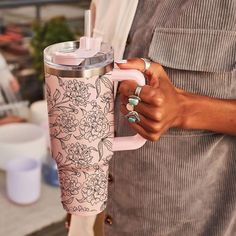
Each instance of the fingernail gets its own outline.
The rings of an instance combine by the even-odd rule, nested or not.
[[[115,63],[119,64],[123,64],[127,63],[127,60],[116,60]]]

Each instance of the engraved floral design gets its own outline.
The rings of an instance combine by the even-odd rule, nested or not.
[[[109,129],[109,122],[105,115],[102,111],[98,109],[94,106],[94,109],[86,113],[82,119],[80,123],[79,129],[80,129],[81,136],[87,140],[91,141],[90,142],[103,137]]]
[[[92,210],[86,207],[83,207],[79,205],[80,206],[75,206],[68,209],[68,212],[92,212],[97,210]]]
[[[66,133],[72,132],[76,131],[76,127],[78,126],[79,122],[74,114],[70,113],[69,113],[64,112],[59,115],[58,115],[54,124],[54,125],[58,126],[61,132]]]
[[[98,172],[88,176],[84,184],[83,185],[82,190],[81,190],[84,200],[88,202],[92,205],[96,204],[100,202],[104,202],[106,200],[107,184],[107,179],[104,173],[100,172]]]
[[[101,86],[102,84],[108,89],[112,92],[113,90],[113,84],[110,79],[106,76],[99,76],[96,81],[95,84],[95,86],[97,94],[97,98],[99,97],[102,90],[101,91]]]
[[[78,78],[74,79],[57,77],[49,78],[47,87],[46,85],[50,125],[50,134],[52,141],[52,155],[57,162],[61,189],[62,193],[62,203],[64,208],[70,212],[82,212],[86,214],[86,212],[95,212],[103,210],[106,206],[107,194],[107,176],[108,162],[112,156],[112,143],[114,123],[113,118],[113,84],[109,76],[101,76],[87,80],[83,78]]]
[[[81,189],[81,185],[78,181],[78,177],[75,175],[63,175],[63,178],[59,178],[61,179],[61,184],[62,192],[63,194],[68,196],[75,195],[79,194],[79,190]]]
[[[76,167],[81,168],[85,168],[89,167],[91,163],[93,158],[92,154],[92,150],[94,151],[98,151],[93,147],[88,147],[85,145],[81,144],[77,142],[77,143],[70,144],[68,148],[68,154],[67,158],[76,164]]]
[[[64,96],[69,98],[72,103],[76,106],[87,106],[88,101],[91,94],[89,92],[89,88],[94,86],[92,85],[87,83],[86,85],[84,82],[80,81],[74,79],[73,81],[67,81],[66,84],[65,88],[65,92]]]
[[[113,103],[113,94],[111,92],[108,92],[104,93],[101,97],[101,102],[104,103],[105,103],[104,112],[105,113],[106,113],[110,112],[111,108],[111,104]]]
[[[109,164],[109,162],[112,157],[112,155],[110,155],[106,157],[105,158],[103,161],[103,165],[108,166]]]
[[[101,97],[101,102],[106,103],[111,103],[113,100],[113,96],[111,92],[108,92],[104,93]]]

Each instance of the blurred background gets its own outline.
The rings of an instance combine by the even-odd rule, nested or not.
[[[35,235],[53,236],[68,235],[64,225],[66,216],[60,202],[60,194],[55,164],[50,157],[47,124],[47,110],[44,95],[43,49],[49,45],[59,42],[78,39],[83,35],[84,27],[84,10],[89,8],[90,0],[78,0],[74,1],[62,0],[0,0],[0,235],[16,236]],[[42,166],[39,167],[33,163],[32,158],[42,161]],[[20,181],[25,184],[22,189],[17,189]],[[39,187],[36,183],[39,175],[38,170],[41,174]],[[11,163],[15,159],[23,160],[21,163]],[[31,161],[24,159],[30,157]],[[16,174],[19,169],[21,173]]]

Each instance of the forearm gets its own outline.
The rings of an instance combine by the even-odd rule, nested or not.
[[[188,93],[187,92],[179,91],[179,95],[182,109],[182,113],[179,120],[180,120],[178,127],[186,129],[203,129],[212,131],[222,133],[233,135],[236,135],[236,100],[226,100],[216,99],[204,96],[197,95]]]

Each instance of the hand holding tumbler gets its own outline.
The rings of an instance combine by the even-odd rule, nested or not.
[[[102,43],[99,52],[98,50],[94,56],[90,49],[86,50],[80,50],[79,46],[79,42],[66,42],[53,45],[45,49],[44,54],[46,87],[51,143],[52,155],[58,166],[58,171],[60,183],[62,203],[67,212],[76,215],[95,215],[104,210],[106,206],[108,178],[108,162],[111,158],[114,151],[138,149],[147,141],[138,135],[130,137],[118,137],[114,138],[114,81],[120,81],[128,78],[136,81],[140,85],[145,85],[145,80],[141,72],[134,70],[125,70],[113,69],[113,50],[108,44]]]

